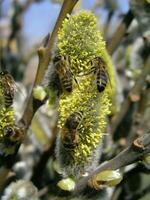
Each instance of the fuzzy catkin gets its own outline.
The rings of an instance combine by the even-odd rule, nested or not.
[[[61,56],[69,56],[71,63],[70,67],[72,72],[77,78],[79,84],[78,86],[74,80],[73,85],[73,90],[71,94],[64,93],[60,96],[59,109],[59,120],[58,125],[60,129],[60,135],[58,135],[56,149],[56,156],[65,176],[69,176],[78,177],[89,171],[96,166],[99,156],[99,151],[106,124],[106,117],[110,112],[111,96],[114,92],[115,84],[111,61],[109,56],[106,50],[105,43],[100,33],[97,29],[96,24],[96,19],[94,15],[89,12],[83,11],[76,15],[71,17],[71,16],[64,20],[62,27],[58,34],[58,49]],[[72,113],[78,111],[83,112],[83,119],[81,123],[78,131],[79,137],[78,145],[72,150],[68,150],[64,148],[63,143],[61,136],[66,120]],[[87,73],[90,69],[89,61],[93,60],[96,56],[102,58],[106,65],[106,68],[109,75],[109,80],[105,90],[101,93],[98,92],[96,82],[96,77],[94,73],[87,74],[81,77],[77,77],[79,73]]]
[[[14,126],[15,120],[14,115],[14,111],[13,106],[7,107],[5,105],[5,96],[4,94],[6,89],[1,82],[3,80],[0,80],[0,155],[2,156],[6,156],[10,154],[14,153],[15,149],[13,146],[9,147],[9,143],[7,141],[6,143],[5,133],[5,129],[6,127],[10,127]]]

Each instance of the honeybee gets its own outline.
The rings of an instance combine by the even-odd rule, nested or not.
[[[25,130],[22,128],[18,127],[15,125],[11,125],[9,126],[5,126],[3,130],[3,137],[1,138],[0,149],[0,155],[2,155],[6,156],[14,154],[18,148],[18,147],[23,139],[24,139],[25,135]]]
[[[99,57],[95,57],[93,61],[90,61],[91,67],[92,65],[90,72],[83,74],[86,75],[92,73],[96,74],[96,79],[97,89],[99,92],[103,92],[104,91],[106,86],[108,82],[109,77],[105,66],[105,62]]]
[[[10,107],[13,103],[14,93],[16,88],[15,86],[15,82],[12,76],[6,71],[2,71],[1,73],[0,71],[0,86],[2,89],[4,97],[4,103],[6,108]]]
[[[25,136],[25,132],[23,128],[17,127],[19,126],[13,125],[15,126],[6,126],[4,129],[4,138],[6,138],[10,140],[11,142],[15,142],[23,140],[24,136]]]
[[[71,92],[72,92],[73,78],[78,85],[78,83],[76,79],[71,71],[70,66],[71,65],[70,61],[69,56],[62,56],[58,55],[56,56],[55,56],[53,61],[56,68],[56,72],[58,73],[61,84],[62,87],[64,91]]]
[[[62,138],[63,144],[66,149],[74,149],[78,144],[78,137],[79,139],[78,133],[78,129],[80,124],[81,124],[83,117],[82,113],[78,111],[77,111],[73,113],[67,118],[67,119],[64,126],[62,133]]]

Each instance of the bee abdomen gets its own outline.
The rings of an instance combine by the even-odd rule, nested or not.
[[[72,90],[72,79],[66,79],[68,80],[64,79],[63,78],[62,83],[64,90],[68,91],[66,92],[71,92]]]
[[[108,81],[108,77],[106,73],[104,72],[106,71],[102,71],[100,70],[97,74],[97,88],[99,92],[103,92],[104,91]]]
[[[77,145],[76,143],[69,143],[63,142],[63,145],[65,149],[74,150]]]
[[[12,99],[11,95],[5,95],[5,105],[6,107],[10,107],[13,103],[13,97]]]

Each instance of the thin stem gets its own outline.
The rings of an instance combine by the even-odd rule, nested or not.
[[[107,40],[108,32],[112,18],[114,14],[114,11],[112,10],[108,12],[108,14],[104,28],[103,35],[104,35],[106,40]]]
[[[59,29],[62,23],[62,22],[66,17],[66,15],[71,13],[75,5],[78,1],[79,0],[64,0],[64,2],[63,4],[59,15],[54,28],[50,38],[48,41],[48,42],[44,51],[43,59],[41,60],[44,62],[39,62],[39,64],[35,81],[34,86],[40,84],[43,78],[45,72],[47,68],[51,58],[52,49],[55,42],[56,37]]]
[[[116,49],[119,45],[122,39],[126,32],[126,31],[130,25],[134,17],[130,9],[127,14],[125,16],[120,24],[114,33],[112,37],[110,42],[108,44],[107,49],[110,55],[112,55],[115,51]]]
[[[147,75],[150,74],[150,56],[149,56],[145,64],[142,72],[140,76],[135,83],[135,85],[133,87],[130,91],[127,98],[125,100],[122,105],[122,108],[115,118],[112,122],[112,135],[116,137],[116,135],[115,134],[117,129],[121,123],[130,107],[131,104],[140,100],[140,96],[142,91],[143,85],[145,84],[145,80]]]
[[[39,48],[38,50],[39,58],[39,62],[35,80],[34,83],[33,88],[37,86],[38,85],[40,85],[42,81],[51,59],[52,50],[57,36],[58,31],[63,21],[68,13],[70,14],[72,12],[73,8],[78,1],[79,0],[64,0],[61,10],[54,28],[50,38],[48,40],[46,45]],[[32,90],[26,106],[23,116],[20,122],[21,123],[27,128],[29,127],[36,110],[42,105],[38,103],[40,102],[36,102],[33,97],[33,89]]]

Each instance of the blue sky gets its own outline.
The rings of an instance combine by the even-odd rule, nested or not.
[[[60,5],[58,4],[54,4],[49,0],[45,0],[39,3],[34,3],[29,7],[24,16],[23,19],[24,24],[23,29],[23,33],[26,40],[30,46],[32,46],[34,42],[38,42],[43,37],[52,29],[54,25],[60,10]],[[95,0],[82,0],[82,5],[83,9],[91,9]],[[128,9],[128,0],[119,0],[119,3],[121,11],[125,13]],[[3,6],[2,8],[5,13],[7,13],[11,0],[3,0]],[[106,14],[104,10],[100,10],[102,16],[103,14],[104,18],[106,15],[104,14]]]

